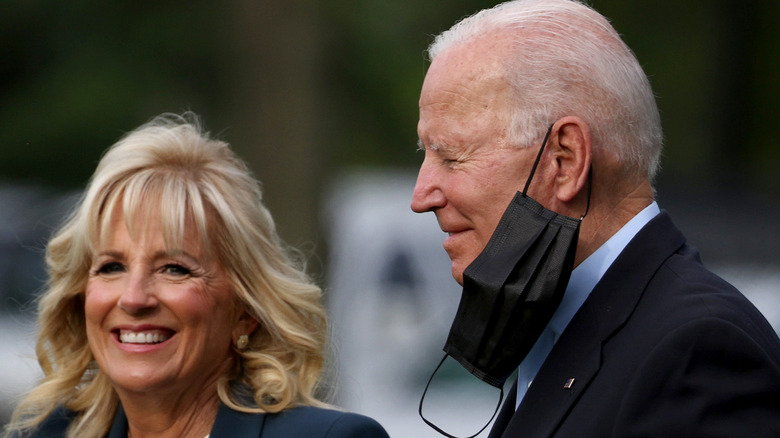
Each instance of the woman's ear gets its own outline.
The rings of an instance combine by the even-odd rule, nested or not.
[[[553,156],[556,164],[555,189],[555,195],[558,201],[564,204],[571,204],[576,200],[579,194],[587,192],[587,183],[591,167],[592,155],[592,142],[589,127],[581,118],[574,116],[566,116],[556,122],[551,135],[554,141]]]
[[[259,325],[259,322],[245,310],[242,310],[242,313],[239,318],[234,328],[233,333],[233,338],[234,344],[238,340],[241,335],[245,335],[249,336],[256,330]]]

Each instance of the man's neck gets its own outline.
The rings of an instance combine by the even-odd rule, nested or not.
[[[582,222],[577,251],[575,258],[575,267],[577,266],[607,241],[635,216],[653,202],[654,198],[653,189],[649,182],[646,181],[616,197],[615,191],[609,192],[609,188],[601,190],[599,194],[594,193],[591,203],[591,210]]]

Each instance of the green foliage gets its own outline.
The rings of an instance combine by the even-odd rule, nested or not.
[[[103,150],[123,133],[161,112],[192,109],[218,128],[240,127],[230,134],[243,139],[265,138],[263,133],[246,130],[256,125],[250,116],[238,121],[252,106],[245,103],[236,111],[236,89],[252,89],[254,77],[240,74],[242,56],[252,60],[254,53],[237,53],[237,34],[232,33],[237,15],[254,6],[259,14],[285,7],[281,2],[228,1],[224,2],[193,1],[125,2],[19,0],[0,2],[0,124],[0,179],[35,179],[59,185],[82,185]],[[776,0],[757,0],[752,2],[645,0],[592,0],[593,5],[610,19],[646,68],[658,97],[667,138],[662,181],[706,186],[744,184],[764,190],[780,191],[780,154],[768,127],[776,120],[780,90],[777,85],[780,51],[773,21],[780,9]],[[326,174],[346,166],[416,166],[421,158],[416,149],[417,96],[427,67],[424,51],[432,37],[460,18],[496,2],[481,0],[348,0],[294,3],[314,16],[312,31],[288,38],[311,38],[320,52],[309,64],[317,76],[316,140],[312,150],[326,164]],[[262,104],[278,109],[277,114],[297,113],[274,99]],[[258,32],[268,46],[285,42]],[[284,65],[289,51],[280,47],[277,63]],[[267,75],[261,79],[273,87],[279,78]],[[270,74],[285,74],[285,68],[273,69]]]
[[[5,179],[30,179],[61,185],[81,185],[91,173],[100,154],[126,130],[131,129],[159,112],[206,106],[220,90],[212,85],[221,42],[210,32],[203,32],[209,17],[205,2],[104,2],[82,1],[61,2],[21,1],[1,3],[0,14],[9,25],[0,27],[0,52],[4,53],[0,71],[0,118],[4,127],[0,132],[0,175]]]
[[[325,20],[331,32],[326,67],[328,100],[337,106],[337,110],[329,113],[333,121],[328,141],[332,143],[336,162],[346,166],[368,166],[373,165],[412,166],[420,163],[420,155],[415,153],[416,145],[417,103],[420,89],[428,64],[425,51],[433,36],[450,27],[458,19],[495,3],[483,0],[439,1],[400,0],[396,1],[368,0],[354,0],[342,2],[331,2],[327,8]]]

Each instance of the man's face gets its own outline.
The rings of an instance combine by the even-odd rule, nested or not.
[[[462,285],[464,270],[485,247],[510,201],[518,190],[522,190],[536,152],[533,148],[520,148],[506,143],[509,120],[510,88],[500,76],[500,48],[495,40],[484,40],[446,51],[434,60],[427,74],[421,91],[418,134],[425,156],[418,175],[411,206],[416,213],[433,211],[442,230],[449,234],[443,245],[452,261],[452,275]]]

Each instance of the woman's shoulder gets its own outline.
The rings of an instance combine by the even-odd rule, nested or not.
[[[383,427],[375,420],[369,417],[354,413],[308,406],[302,406],[290,409],[277,414],[267,416],[262,436],[273,436],[296,437],[359,438],[384,438],[389,437]]]
[[[9,437],[14,438],[65,438],[69,426],[76,414],[74,412],[63,407],[53,409],[52,413],[45,418],[36,429],[29,431],[22,435],[13,432]]]

